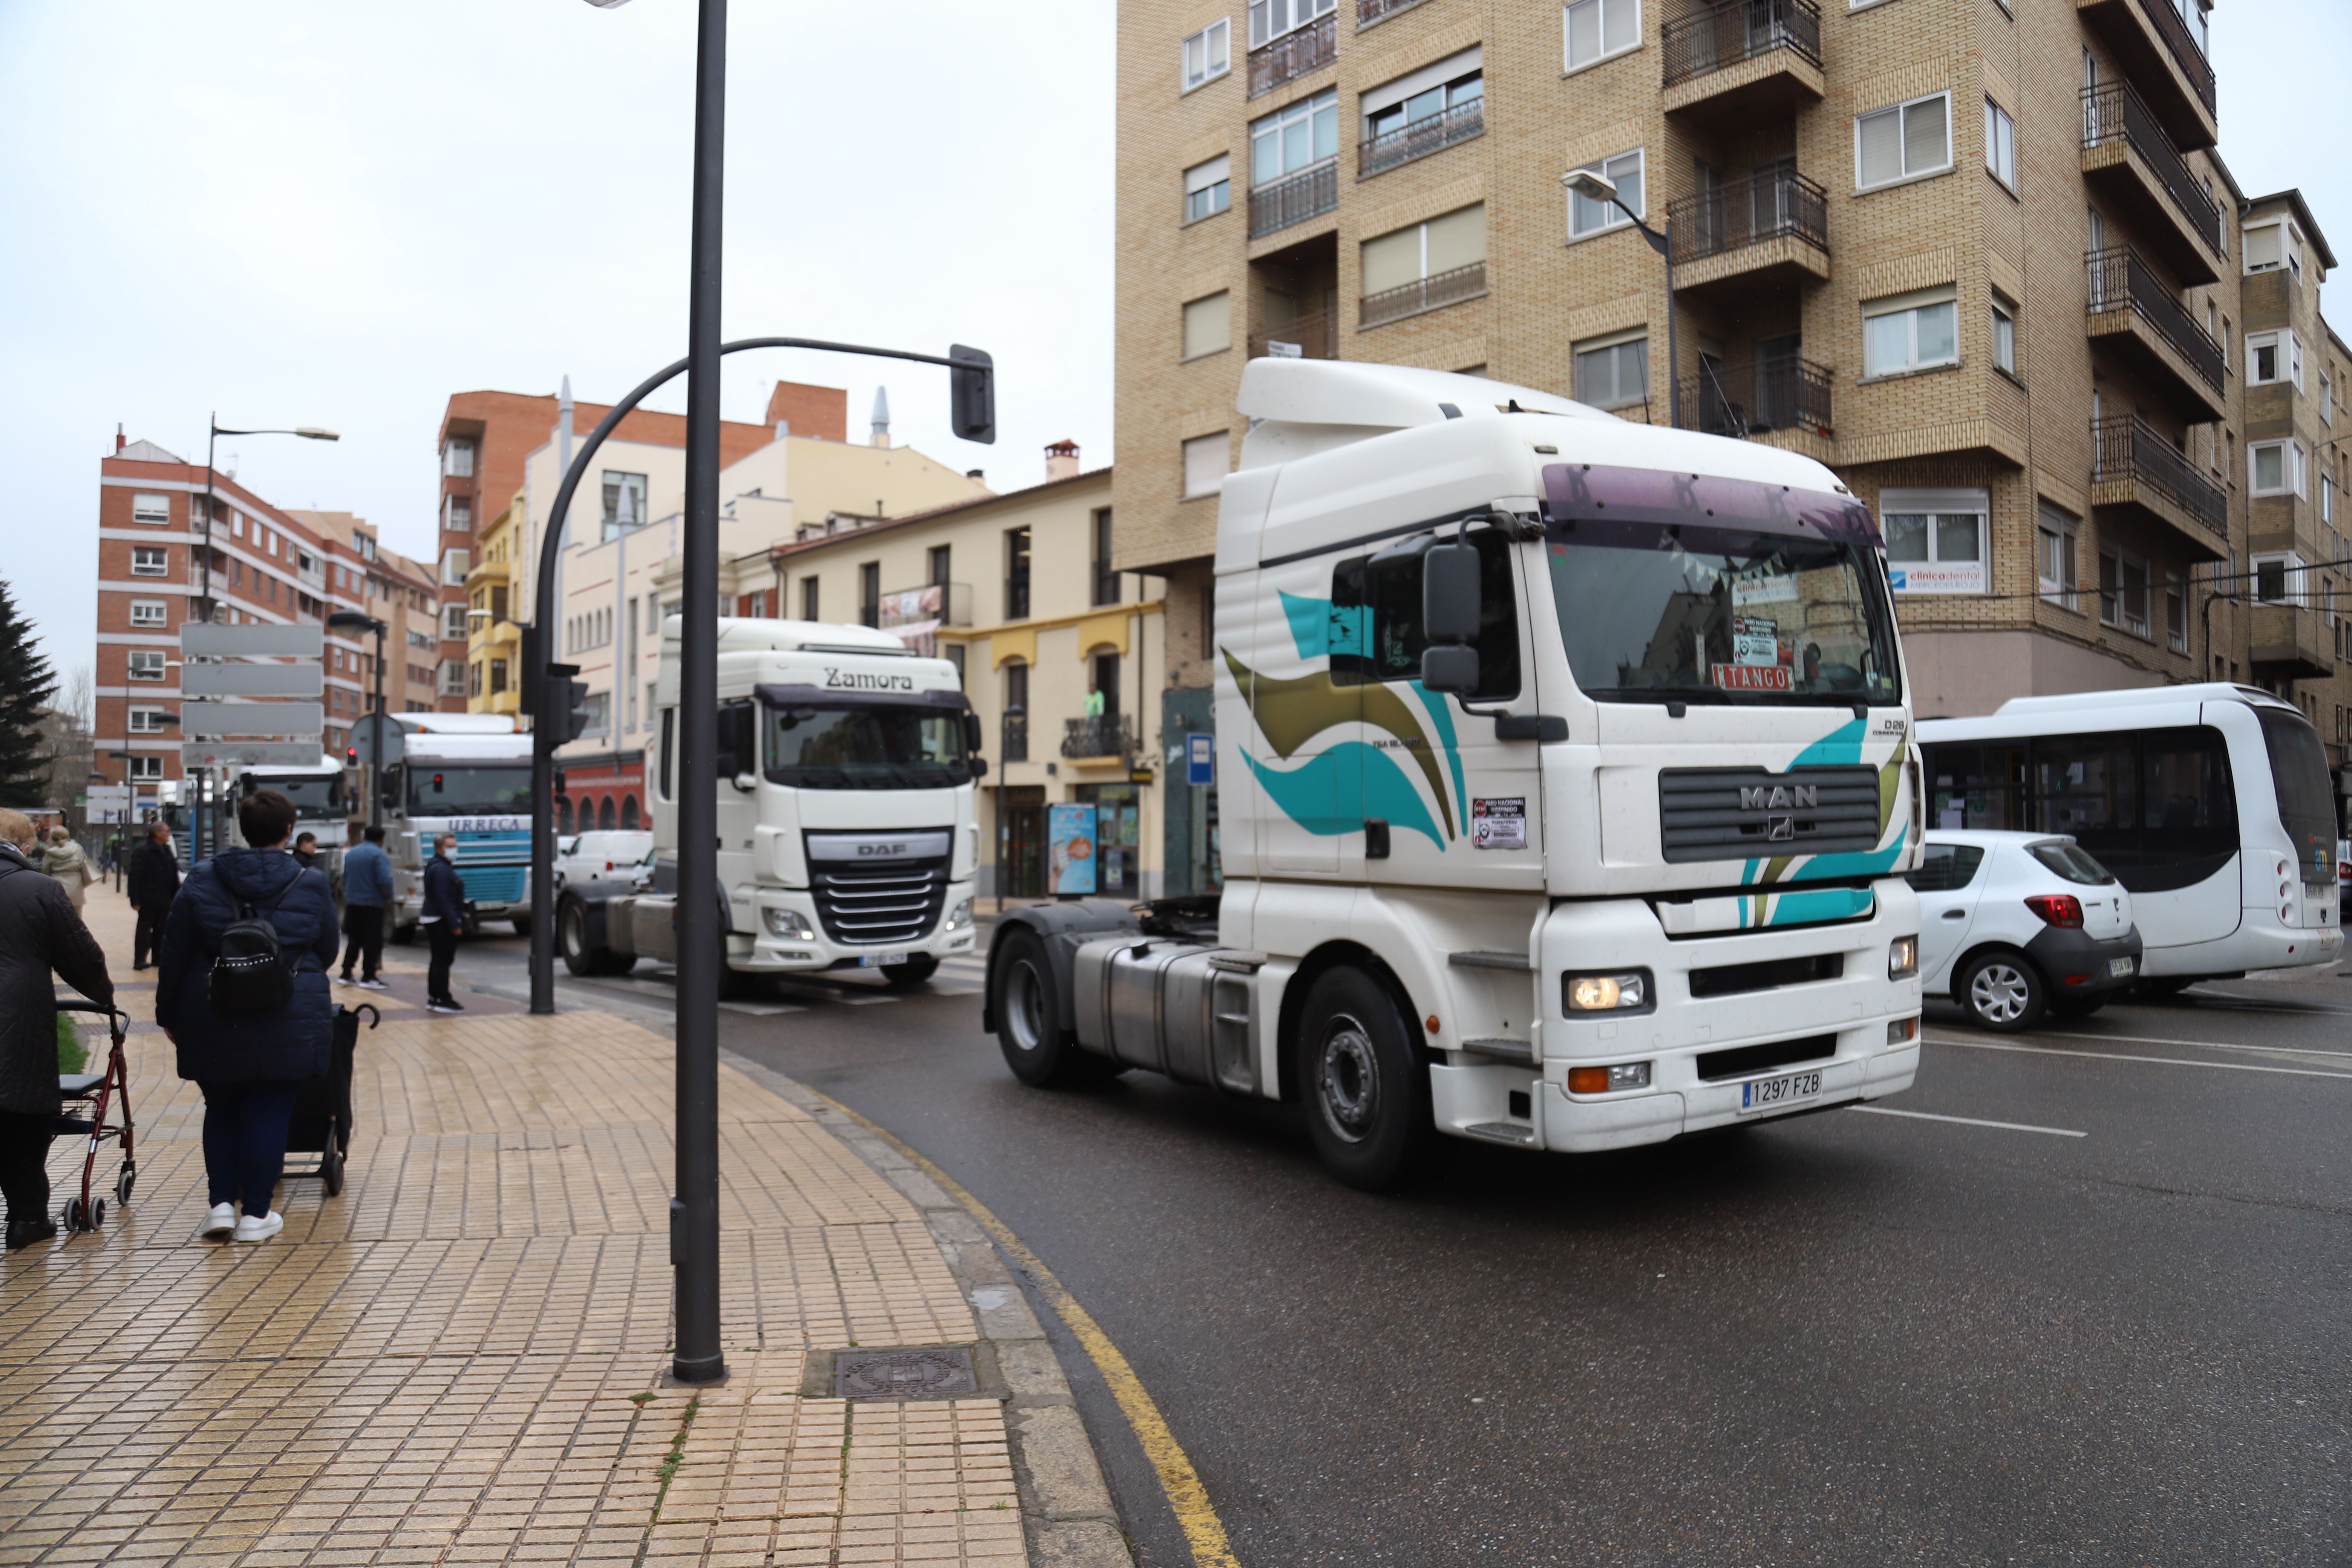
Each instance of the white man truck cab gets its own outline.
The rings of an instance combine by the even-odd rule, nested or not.
[[[808,622],[723,618],[718,621],[718,874],[726,907],[726,985],[740,993],[768,978],[844,969],[871,969],[895,987],[927,980],[943,957],[973,946],[973,885],[978,850],[971,781],[982,772],[976,724],[951,662],[916,655],[896,637],[866,627]],[[566,882],[557,908],[557,941],[573,974],[624,973],[640,957],[675,963],[678,618],[667,619],[658,679],[659,743],[648,768],[656,858],[655,891],[636,893],[625,880]]]
[[[992,940],[984,1018],[1022,1079],[1045,1084],[1141,1066],[1238,1094],[1303,1100],[1317,1151],[1342,1180],[1378,1187],[1404,1173],[1434,1131],[1538,1150],[1597,1151],[1881,1096],[1909,1087],[1917,1064],[1916,900],[1901,876],[1916,863],[1920,811],[1904,678],[1877,533],[1866,510],[1818,463],[1764,446],[1631,424],[1551,395],[1476,378],[1343,363],[1260,359],[1245,369],[1238,408],[1252,420],[1239,469],[1223,480],[1214,571],[1215,725],[1225,882],[1221,896],[1154,905],[1141,921],[1102,906],[1050,906],[1002,916]]]

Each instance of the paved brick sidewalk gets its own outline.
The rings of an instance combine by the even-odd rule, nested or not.
[[[124,990],[142,1159],[134,1204],[110,1213],[103,1231],[9,1255],[0,1266],[0,1563],[1010,1563],[1025,1560],[1020,1503],[999,1402],[853,1403],[800,1394],[809,1351],[977,1340],[973,1310],[916,1204],[769,1084],[722,1068],[726,1384],[702,1393],[667,1385],[671,1045],[658,1035],[598,1013],[428,1017],[399,1005],[360,1041],[349,1184],[338,1199],[299,1179],[280,1188],[286,1231],[254,1247],[193,1241],[204,1206],[198,1096],[175,1078],[147,987]],[[130,982],[130,914],[116,895],[93,889],[86,917]],[[79,1178],[80,1144],[60,1139],[50,1164],[61,1195]]]

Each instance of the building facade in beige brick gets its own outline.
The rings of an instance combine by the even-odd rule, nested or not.
[[[2228,678],[2293,694],[2344,751],[2331,694],[2340,668],[2326,555],[2321,363],[2341,357],[2318,312],[2318,286],[2334,259],[2297,194],[2246,200],[2220,160],[2206,12],[2197,0],[2084,0],[2061,6],[1989,0],[1580,0],[1529,7],[1476,0],[1122,0],[1119,44],[1117,383],[1118,562],[1167,574],[1171,679],[1205,687],[1210,668],[1182,634],[1207,586],[1218,480],[1239,451],[1234,399],[1246,359],[1270,352],[1479,372],[1648,420],[1784,446],[1829,462],[1883,519],[1921,715],[1983,713],[2013,695]],[[2253,380],[2247,334],[2294,333],[2305,384]],[[1566,174],[1601,173],[1670,247],[1669,265],[1623,212],[1564,189]],[[2253,458],[2272,476],[2282,450],[2291,493],[2254,493]]]

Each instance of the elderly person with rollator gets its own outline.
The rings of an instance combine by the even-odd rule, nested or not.
[[[58,1013],[53,973],[90,1000],[111,1006],[114,994],[103,952],[78,917],[61,884],[40,872],[34,824],[18,811],[0,809],[0,1192],[6,1199],[5,1247],[11,1251],[55,1237],[58,1226],[46,1214],[50,1191],[45,1166],[54,1122],[60,1111]]]
[[[333,1025],[327,971],[338,950],[338,931],[331,891],[324,871],[304,868],[286,848],[296,810],[284,794],[265,788],[243,798],[236,811],[247,847],[231,847],[195,867],[173,900],[166,924],[156,999],[156,1018],[176,1047],[179,1075],[198,1084],[205,1104],[203,1142],[210,1208],[198,1235],[260,1243],[284,1227],[271,1203],[283,1166],[292,1110],[301,1082],[329,1070]]]

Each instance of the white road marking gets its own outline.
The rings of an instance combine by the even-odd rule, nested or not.
[[[2119,1035],[2040,1031],[2037,1037],[2091,1042],[2110,1041],[2124,1043],[2156,1044],[2191,1047],[2239,1051],[2305,1055],[2352,1059],[2352,1053],[2295,1047],[2254,1045]]]
[[[2080,1138],[2088,1136],[2084,1131],[1922,1112],[1871,1106],[1853,1105],[1846,1109],[1864,1113],[1927,1120],[1997,1129]]]
[[[721,1009],[754,1016],[765,1016],[807,1011],[807,1007],[797,1004],[721,1001],[716,1005]]]
[[[2175,1058],[2152,1058],[2115,1053],[2064,1050],[2046,1047],[1999,1044],[1988,1041],[1939,1038],[1931,1038],[1927,1043],[2023,1054],[2047,1054],[2108,1061],[2141,1063],[2344,1079],[2352,1079],[2352,1073],[2283,1068],[2229,1062],[2212,1063]]]

